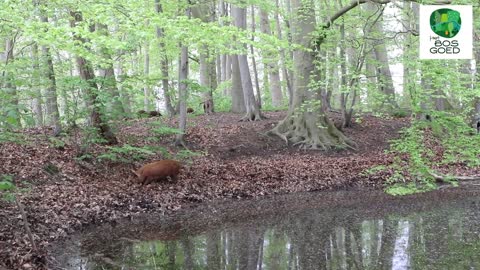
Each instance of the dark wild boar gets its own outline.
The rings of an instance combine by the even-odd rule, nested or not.
[[[193,113],[194,111],[194,109],[189,107],[188,109],[187,107],[187,113]]]
[[[174,181],[176,181],[181,168],[182,168],[180,162],[173,160],[163,160],[150,163],[145,165],[136,171],[132,170],[132,171],[138,178],[138,182],[144,184],[148,184],[155,180],[165,180],[169,177]]]
[[[160,112],[156,111],[150,111],[149,114],[150,117],[162,116]]]

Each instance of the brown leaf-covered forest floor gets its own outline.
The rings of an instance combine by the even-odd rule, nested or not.
[[[389,140],[398,137],[398,130],[409,123],[408,119],[384,119],[368,116],[357,118],[354,126],[343,131],[358,144],[356,151],[318,152],[297,150],[276,137],[269,137],[263,134],[285,116],[285,112],[266,112],[267,120],[253,122],[237,122],[242,116],[229,113],[218,113],[211,115],[189,116],[186,140],[189,149],[202,154],[189,160],[177,183],[165,182],[142,186],[133,182],[134,176],[131,170],[148,161],[165,158],[161,154],[149,157],[147,161],[130,163],[103,161],[94,158],[81,161],[75,159],[79,152],[79,135],[74,132],[67,138],[59,138],[65,143],[49,140],[44,129],[33,129],[24,131],[28,139],[27,144],[5,143],[0,144],[0,175],[14,175],[16,185],[27,190],[17,194],[27,214],[37,250],[33,250],[24,228],[21,216],[14,203],[0,200],[0,270],[3,266],[14,269],[42,269],[49,259],[48,248],[53,242],[66,236],[88,224],[96,224],[142,213],[170,213],[185,206],[207,201],[235,198],[249,198],[267,195],[311,191],[357,188],[382,188],[390,172],[382,172],[371,175],[361,173],[372,166],[390,164],[392,156],[385,153]],[[162,145],[174,156],[179,151],[172,146],[174,135],[159,136],[152,132],[152,124],[161,122],[176,126],[175,120],[164,117],[121,121],[115,126],[120,143],[136,146],[151,145]],[[86,149],[95,156],[108,151],[106,146],[94,145]],[[333,118],[339,118],[334,112]]]

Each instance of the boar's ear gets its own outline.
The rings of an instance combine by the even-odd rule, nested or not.
[[[136,171],[132,169],[131,171],[138,177],[140,177],[140,176]]]

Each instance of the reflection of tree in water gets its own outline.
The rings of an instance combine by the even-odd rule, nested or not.
[[[258,221],[259,226],[252,222],[228,229],[208,232],[200,236],[185,236],[176,241],[151,241],[143,242],[121,241],[113,245],[108,252],[100,251],[103,256],[90,256],[89,266],[82,269],[218,269],[233,270],[254,269],[297,270],[320,269],[398,269],[407,267],[413,269],[478,269],[480,265],[480,237],[478,233],[479,215],[474,212],[476,205],[469,207],[448,208],[427,212],[415,213],[408,215],[387,214],[383,219],[373,218],[367,220],[353,211],[341,213],[318,212],[289,215],[267,227],[262,219]]]

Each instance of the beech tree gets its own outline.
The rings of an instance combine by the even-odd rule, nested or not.
[[[316,19],[313,0],[308,1],[292,0],[293,17],[292,26],[292,42],[303,47],[294,50],[294,70],[295,78],[293,86],[294,92],[292,105],[287,115],[270,133],[279,136],[287,142],[291,142],[305,149],[321,149],[326,150],[337,147],[353,147],[354,143],[341,132],[335,126],[326,113],[325,105],[320,102],[321,92],[322,90],[312,86],[312,80],[321,78],[311,76],[319,73],[314,62],[320,52],[320,47],[323,41],[323,37],[311,39],[316,27]],[[313,46],[317,50],[307,50]],[[330,20],[331,21],[335,20],[335,16]],[[345,13],[349,10],[339,12]],[[328,28],[329,24],[323,27]],[[337,18],[341,15],[336,15]]]
[[[97,89],[97,85],[95,81],[95,74],[90,62],[82,56],[78,55],[76,57],[76,62],[80,77],[85,83],[86,103],[91,112],[90,115],[90,123],[93,127],[97,128],[100,136],[106,140],[107,144],[117,144],[118,142],[110,127],[106,121],[101,104],[98,99]],[[79,24],[83,22],[83,17],[81,12],[75,11],[70,11],[71,18],[71,26],[74,30]],[[74,32],[74,39],[79,42],[80,45],[87,46],[88,41],[84,37],[80,36],[78,32]],[[94,32],[94,25],[89,25],[90,31]],[[89,47],[83,49],[89,50]]]
[[[239,73],[240,75],[242,88],[246,111],[246,115],[241,119],[243,120],[252,121],[259,120],[262,118],[259,105],[255,99],[251,77],[249,69],[248,60],[246,54],[240,54],[236,56],[238,64]],[[246,29],[246,8],[232,6],[232,15],[234,19],[236,27],[240,29]],[[246,44],[241,45],[245,52],[247,47]]]

